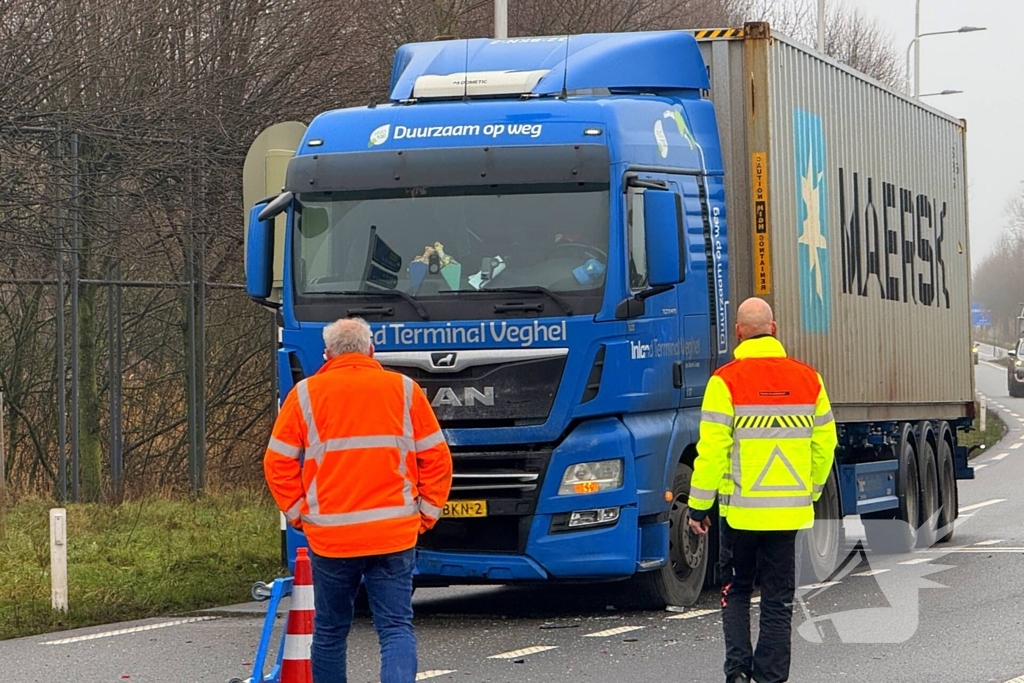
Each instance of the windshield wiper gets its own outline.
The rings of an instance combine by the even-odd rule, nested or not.
[[[336,293],[344,295],[380,297],[387,298],[400,298],[409,303],[423,320],[430,320],[429,313],[423,305],[413,297],[407,293],[400,290],[395,290],[381,289],[377,290],[343,291]]]
[[[545,295],[557,304],[569,316],[573,315],[573,309],[567,300],[545,287],[537,285],[500,288],[488,288],[477,290],[442,290],[440,294],[465,293],[535,293]]]

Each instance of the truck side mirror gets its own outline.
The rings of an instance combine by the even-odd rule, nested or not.
[[[676,284],[685,280],[684,241],[681,204],[675,192],[649,189],[644,192],[644,220],[646,236],[646,253],[648,272],[648,281],[651,287],[663,287]]]
[[[1007,353],[1008,356],[1012,358],[1015,358],[1016,356],[1017,355],[1015,350],[1008,350]]]
[[[252,207],[249,216],[245,257],[246,292],[252,299],[265,300],[271,296],[273,280],[274,216],[260,220],[261,213],[268,207],[267,201]]]

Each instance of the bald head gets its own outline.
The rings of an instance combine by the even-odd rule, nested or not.
[[[777,329],[772,310],[769,304],[761,299],[754,297],[743,301],[737,311],[736,333],[740,341],[761,335],[775,335]]]

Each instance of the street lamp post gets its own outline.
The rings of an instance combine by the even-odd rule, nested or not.
[[[508,15],[508,4],[507,0],[494,0],[494,34],[495,39],[507,39]]]
[[[910,59],[911,48],[914,50],[914,74],[913,97],[920,97],[920,50],[919,43],[921,38],[929,36],[954,34],[967,33],[988,30],[983,27],[965,26],[955,30],[920,33],[920,10],[921,0],[916,0],[915,15],[915,37],[908,46],[906,71],[907,75],[907,93],[911,94],[910,81],[911,64]]]

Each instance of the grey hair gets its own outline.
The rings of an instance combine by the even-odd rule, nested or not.
[[[326,326],[323,330],[323,338],[327,349],[335,356],[346,354],[356,353],[369,356],[372,348],[372,335],[370,325],[360,318],[354,317],[340,319]]]

